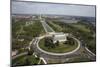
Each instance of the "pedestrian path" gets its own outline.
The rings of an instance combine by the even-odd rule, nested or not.
[[[46,33],[51,32],[56,32],[44,21],[46,20],[41,20],[39,21],[43,24],[42,25],[44,28],[46,32]]]

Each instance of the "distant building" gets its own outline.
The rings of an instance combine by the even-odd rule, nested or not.
[[[62,42],[66,41],[67,39],[68,34],[60,33],[56,33],[52,35],[53,43],[56,43],[57,41]]]

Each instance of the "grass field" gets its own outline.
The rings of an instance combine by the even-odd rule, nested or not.
[[[49,22],[48,24],[52,27],[56,30],[58,31],[62,31],[63,28],[60,26],[50,21]],[[55,28],[56,28],[57,29],[55,29]]]
[[[48,21],[48,25],[52,27],[56,32],[58,32],[62,31],[62,27],[61,27],[58,25],[50,21]]]
[[[81,24],[71,24],[73,27],[85,32],[90,32],[90,30],[86,28],[87,27]]]
[[[41,41],[40,39],[39,46],[40,48],[46,51],[56,53],[64,53],[69,52],[77,48],[78,44],[75,44],[73,45],[60,43],[58,47],[57,45],[57,47],[48,49],[49,48],[45,47],[45,43],[43,38]]]

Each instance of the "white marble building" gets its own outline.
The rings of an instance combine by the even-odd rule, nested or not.
[[[62,42],[66,41],[67,39],[68,34],[60,33],[56,33],[52,35],[53,43],[56,43],[57,41]]]

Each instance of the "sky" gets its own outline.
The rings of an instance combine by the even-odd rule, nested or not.
[[[44,3],[30,2],[17,2],[19,1],[15,2],[17,1],[12,1],[12,14],[49,14],[64,15],[78,16],[82,16],[95,17],[95,6],[78,5],[66,4],[60,4],[48,3]]]

